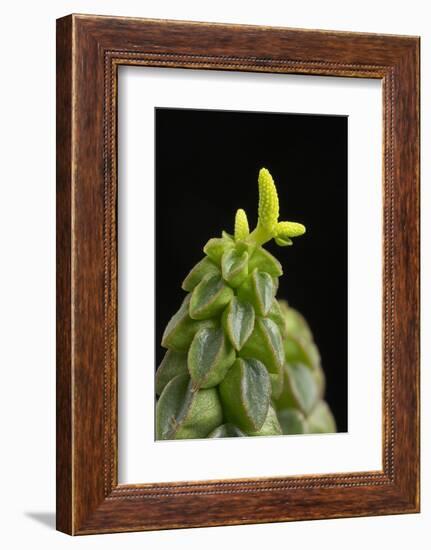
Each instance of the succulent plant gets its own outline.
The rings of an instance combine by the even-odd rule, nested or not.
[[[183,280],[182,288],[187,293],[181,306],[166,326],[161,343],[167,351],[156,373],[156,392],[159,397],[156,406],[156,439],[213,438],[332,432],[337,431],[332,414],[323,398],[325,381],[318,351],[309,328],[303,317],[285,302],[277,300],[278,279],[283,272],[280,262],[262,246],[273,238],[280,247],[292,245],[292,238],[305,234],[305,228],[301,223],[279,221],[279,201],[273,178],[267,169],[261,168],[258,179],[259,197],[257,228],[250,232],[246,212],[240,208],[236,213],[233,235],[223,232],[221,237],[210,239],[203,248],[205,255]]]

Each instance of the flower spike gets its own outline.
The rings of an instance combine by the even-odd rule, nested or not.
[[[273,231],[278,220],[279,214],[279,203],[277,191],[272,177],[270,173],[266,168],[262,168],[259,173],[258,181],[259,189],[258,223],[261,227],[266,229],[269,231]]]
[[[299,223],[286,221],[278,222],[279,212],[279,201],[277,191],[272,177],[270,173],[266,168],[262,168],[259,173],[258,181],[259,189],[258,223],[255,229],[250,236],[250,240],[255,242],[257,245],[261,245],[274,238],[277,244],[281,246],[287,246],[293,244],[291,238],[299,236],[305,233],[305,226]]]
[[[234,231],[235,241],[242,240],[246,239],[249,235],[250,231],[249,230],[249,226],[247,217],[246,212],[242,209],[238,209],[236,213],[235,220],[235,227]]]

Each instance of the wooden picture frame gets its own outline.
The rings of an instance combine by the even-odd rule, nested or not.
[[[57,20],[57,529],[71,535],[81,534],[284,521],[419,512],[419,38],[415,37],[109,17],[71,15]],[[117,475],[117,261],[116,249],[117,137],[117,67],[124,65],[334,76],[381,79],[383,86],[383,194],[384,198],[383,307],[383,469],[378,471],[252,479],[134,485],[119,485]]]

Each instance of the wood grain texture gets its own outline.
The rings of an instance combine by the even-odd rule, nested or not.
[[[419,74],[419,38],[247,26],[72,15],[57,21],[57,408],[57,529],[74,534],[249,523],[415,512],[419,511]],[[384,169],[382,191],[384,195],[383,336],[383,471],[371,472],[198,482],[118,485],[117,470],[117,239],[116,228],[117,172],[117,67],[124,64],[148,66],[375,78],[383,80]]]
[[[72,310],[71,266],[72,256],[71,243],[72,221],[71,186],[72,148],[71,114],[72,96],[72,42],[71,27],[67,20],[62,19],[57,22],[57,85],[56,89],[57,113],[56,143],[57,151],[56,174],[56,209],[57,213],[56,226],[56,259],[57,263],[56,300],[56,340],[57,344],[56,411],[56,436],[57,440],[56,455],[57,470],[56,483],[56,517],[57,529],[70,533],[72,529],[72,504],[73,500],[72,489],[72,373],[72,350],[71,346],[72,332],[71,318]]]

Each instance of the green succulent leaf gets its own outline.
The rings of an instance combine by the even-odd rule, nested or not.
[[[255,251],[251,256],[249,263],[249,271],[252,272],[256,268],[260,271],[268,273],[274,277],[280,277],[283,273],[282,267],[280,262],[269,252],[265,249],[261,247],[256,247]]]
[[[283,382],[281,393],[280,391],[277,396],[274,396],[274,403],[277,410],[290,409],[297,409],[298,407],[297,402],[295,398],[292,394],[291,387],[287,384],[286,379],[287,375],[286,370],[286,365],[284,365],[282,374]]]
[[[223,417],[222,409],[217,390],[213,388],[194,391],[188,375],[178,375],[167,384],[160,397],[156,407],[156,440],[205,438],[212,431],[221,424]]]
[[[156,372],[155,383],[155,388],[157,395],[161,394],[164,388],[171,379],[180,374],[188,374],[187,361],[187,353],[179,352],[172,350],[168,350]]]
[[[308,432],[307,423],[305,418],[303,414],[300,410],[293,408],[287,408],[278,411],[277,413],[278,419],[284,435],[304,434]]]
[[[209,388],[196,391],[190,390],[194,397],[185,419],[176,434],[176,439],[192,439],[205,438],[218,425],[223,421],[223,413],[218,393],[216,388]]]
[[[181,352],[182,351],[186,353],[195,334],[200,328],[207,327],[213,327],[217,325],[216,320],[210,319],[203,321],[197,321],[190,318],[189,311],[189,307],[191,296],[189,293],[185,298],[178,312],[171,318],[166,327],[162,337],[161,345],[166,348]]]
[[[231,234],[223,230],[222,233],[222,238],[231,241],[233,244],[235,241],[234,235]]]
[[[189,384],[189,375],[178,375],[169,382],[164,389],[157,403],[156,410],[156,439],[175,439],[175,435],[180,427],[180,419],[184,419],[183,408],[186,407],[187,409],[190,403],[185,403],[185,399],[188,392]]]
[[[245,431],[256,431],[261,428],[266,418],[270,401],[271,387],[269,376],[267,371],[264,365],[255,359],[237,359],[220,385],[220,395],[225,416],[228,421],[236,425],[241,429]]]
[[[317,385],[319,397],[322,398],[325,392],[326,381],[325,376],[323,369],[320,364],[312,369],[312,373]]]
[[[225,281],[231,286],[235,288],[242,284],[248,274],[248,252],[246,251],[241,252],[236,249],[229,249],[224,252],[221,260],[222,274]]]
[[[268,409],[268,413],[262,426],[258,431],[247,432],[249,436],[265,436],[282,435],[282,430],[275,411],[271,404]]]
[[[187,360],[188,364],[188,369],[195,388],[208,388],[216,386],[222,381],[231,365],[234,363],[236,355],[234,350],[221,328],[203,328],[196,333],[190,347]]]
[[[182,284],[183,291],[191,292],[195,288],[206,275],[211,274],[216,275],[216,274],[220,275],[220,269],[209,257],[205,256],[202,260],[198,262],[185,278]]]
[[[255,314],[253,306],[247,302],[242,302],[235,297],[233,297],[223,314],[222,319],[222,325],[227,335],[235,350],[239,351],[243,346],[253,332],[255,321]]]
[[[272,394],[273,399],[278,399],[281,395],[283,390],[284,378],[283,374],[282,372],[277,374],[273,373],[269,373],[270,378],[271,382]]]
[[[230,423],[226,423],[218,427],[209,434],[207,438],[218,438],[239,437],[243,437],[248,435],[242,431],[236,426]]]
[[[279,278],[277,277],[272,277],[273,282],[274,286],[274,297],[277,294],[279,286]]]
[[[290,363],[302,363],[306,365],[311,369],[318,368],[320,364],[320,356],[316,346],[313,341],[308,341],[300,336],[297,336],[288,332],[288,328],[286,328],[287,336],[284,340],[284,346],[286,361]]]
[[[308,424],[308,429],[309,433],[335,433],[337,430],[335,421],[331,411],[327,403],[322,400],[315,407],[309,416],[307,420]]]
[[[285,300],[280,300],[279,303],[284,315],[286,325],[288,332],[296,337],[300,336],[302,338],[308,341],[312,341],[313,339],[312,333],[308,324],[302,314],[293,308],[289,306]]]
[[[220,265],[221,259],[225,251],[234,248],[235,244],[232,238],[226,235],[221,238],[213,238],[208,241],[204,247],[204,251],[207,256],[214,262],[218,265]]]
[[[305,365],[301,363],[293,364],[286,363],[285,367],[285,373],[283,393],[277,403],[279,408],[289,407],[293,406],[299,409],[307,416],[315,406],[320,397],[320,393],[318,385],[312,371]]]
[[[191,318],[196,320],[209,319],[219,314],[231,300],[234,294],[232,289],[223,282],[222,278],[218,275],[207,274],[194,289],[191,295],[189,307],[189,313]]]
[[[281,374],[284,362],[284,354],[280,332],[276,324],[271,320],[267,318],[262,318],[258,317],[255,322],[255,327],[252,334],[243,347],[240,352],[240,357],[253,357],[262,362],[270,373]]]
[[[287,246],[291,246],[293,245],[293,241],[290,238],[286,237],[278,237],[278,236],[274,239],[277,245],[283,247]]]
[[[268,273],[258,271],[256,268],[252,273],[238,289],[238,297],[244,301],[250,302],[254,307],[257,314],[261,316],[266,316],[270,310],[275,294],[275,290],[273,278]]]
[[[275,292],[273,279],[268,273],[255,270],[252,275],[252,287],[254,291],[256,306],[257,304],[258,313],[263,316],[267,316],[274,298]]]
[[[272,320],[278,327],[281,335],[283,339],[287,337],[287,329],[284,316],[283,311],[277,299],[274,298],[270,309],[268,313],[268,318]]]

